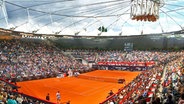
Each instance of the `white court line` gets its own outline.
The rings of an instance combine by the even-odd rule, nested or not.
[[[47,86],[49,85],[45,86],[45,87],[53,89],[60,91],[61,89],[64,93],[62,94],[67,93],[74,94],[82,96],[88,96],[93,95],[98,92],[102,92],[100,91],[105,90],[112,88],[114,87],[112,86],[118,86],[116,85],[111,85],[111,83],[98,87],[93,87],[91,86],[90,88],[90,85],[81,84],[75,85],[79,87],[79,86],[88,87],[91,89],[84,91],[80,93],[77,91],[72,91],[66,88],[62,88]],[[72,85],[72,82],[74,82],[69,80],[67,81],[62,82],[62,84],[67,84],[73,86],[74,87],[76,86]],[[90,81],[94,81],[96,80],[92,80]],[[122,87],[124,86],[123,84]],[[106,83],[108,83],[107,81]]]
[[[99,87],[98,88],[94,88],[89,86],[90,85],[78,84],[78,85],[75,85],[79,87],[79,86],[88,87],[90,90],[84,91],[85,92],[79,93],[78,91],[72,91],[66,88],[56,88],[56,87],[50,87],[50,86],[47,86],[48,88],[57,89],[57,90],[64,90],[64,92],[66,92],[66,93],[77,94],[77,95],[86,96],[86,94],[83,94],[84,93],[90,92],[96,90],[96,89],[102,89],[102,87],[105,87],[110,85],[105,85],[99,88]],[[71,86],[75,87],[74,85],[72,85],[72,83],[73,81],[68,80],[68,81],[62,82],[62,84],[67,84],[67,85],[71,85]],[[83,81],[84,79],[82,79]],[[90,80],[93,81],[93,80]],[[63,86],[61,85],[61,86]],[[90,90],[92,90],[90,91]],[[58,82],[58,81],[57,81]]]
[[[110,86],[108,85],[102,85],[104,86],[93,88],[92,88],[89,90],[85,91],[79,94],[81,95],[87,95],[92,92],[94,92],[94,91],[99,89],[106,88],[106,86]],[[87,93],[88,94],[86,94],[86,93]]]
[[[111,86],[109,86],[99,90],[96,90],[91,93],[87,94],[89,96],[96,94],[95,93],[107,90],[107,89],[111,90],[113,90],[109,88],[113,88],[115,87],[112,87],[117,85],[113,85]],[[116,92],[115,90],[115,93],[118,92],[118,88]],[[108,96],[108,91],[107,94]],[[123,85],[122,86],[123,88]]]

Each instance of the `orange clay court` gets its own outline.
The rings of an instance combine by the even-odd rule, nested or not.
[[[121,71],[117,71],[113,70],[114,71],[106,70],[98,70],[90,72],[79,75],[79,78],[75,77],[56,78],[52,78],[39,80],[27,81],[18,83],[18,86],[22,86],[21,87],[18,92],[23,92],[26,94],[34,96],[39,98],[44,99],[48,92],[50,95],[50,101],[56,103],[56,92],[60,90],[61,98],[61,104],[70,100],[70,104],[98,104],[106,99],[107,96],[110,90],[114,91],[112,92],[117,92],[118,90],[124,86],[124,84],[119,84],[113,81],[112,79],[116,80],[116,79],[120,78],[124,78],[126,82],[126,84],[133,80],[140,72]],[[90,77],[85,77],[88,76]]]

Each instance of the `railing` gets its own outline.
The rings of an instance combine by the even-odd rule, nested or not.
[[[30,99],[34,101],[37,101],[41,103],[48,104],[57,104],[46,100],[44,100],[30,95],[28,95],[20,92],[14,91],[11,92],[16,95],[21,94],[21,95]]]
[[[17,86],[16,83],[14,84],[2,78],[0,78],[0,80],[4,82],[10,86],[14,89],[17,89],[21,87],[19,86]]]
[[[25,94],[21,92],[17,92],[19,91],[17,89],[21,87],[19,86],[17,86],[15,82],[15,84],[8,81],[2,78],[0,78],[0,80],[4,82],[8,85],[12,87],[13,89],[12,93],[15,95],[21,94],[23,96],[35,101],[41,102],[47,104],[57,104],[52,102],[45,100],[29,95]],[[18,91],[13,90],[15,89]]]
[[[105,104],[106,103],[116,95],[120,93],[127,85],[119,89],[119,91],[110,96],[100,103],[98,104]]]
[[[136,83],[138,84],[129,92],[128,93],[119,103],[119,104],[123,104],[124,101],[128,98],[129,98],[131,94],[135,91],[136,91],[136,90],[142,83],[143,82],[138,82],[140,83]]]

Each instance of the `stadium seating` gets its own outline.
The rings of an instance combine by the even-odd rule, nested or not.
[[[179,88],[183,88],[183,76],[182,72],[183,52],[179,52],[145,51],[134,51],[130,52],[116,51],[110,51],[88,50],[67,50],[64,52],[68,52],[76,58],[81,58],[85,60],[89,63],[92,63],[101,69],[106,66],[100,67],[99,62],[123,62],[128,66],[134,66],[134,64],[144,66],[141,62],[149,62],[154,61],[154,65],[150,69],[144,70],[131,82],[117,92],[110,96],[104,101],[101,102],[101,104],[108,104],[113,102],[121,104],[145,102],[150,103],[154,101],[158,94],[167,100],[165,93],[169,92],[177,96],[174,98],[178,100],[181,94],[178,90]],[[21,93],[21,94],[16,91],[15,86],[9,85],[6,83],[16,83],[17,81],[21,81],[39,79],[47,78],[52,77],[57,77],[57,73],[63,73],[67,76],[69,71],[74,73],[78,72],[80,73],[85,72],[89,72],[90,68],[88,65],[85,65],[80,62],[65,55],[62,51],[51,44],[47,44],[44,40],[30,39],[14,39],[12,40],[0,40],[0,77],[3,78],[1,81],[2,86],[1,87],[9,91],[9,93],[5,94],[4,100],[0,100],[3,102],[7,102],[11,95],[16,96],[16,98],[21,97],[27,101],[33,102],[33,100],[27,100],[27,98],[34,99],[34,102],[40,101],[40,100]],[[165,87],[168,89],[163,89],[163,95],[159,89]],[[112,69],[117,69],[114,67],[112,67]],[[107,65],[109,66],[115,66],[113,65]],[[164,72],[165,69],[167,69],[165,73]],[[23,95],[28,97],[22,97]],[[1,93],[4,94],[4,91]]]

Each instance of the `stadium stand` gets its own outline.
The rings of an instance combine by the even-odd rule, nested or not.
[[[10,40],[0,40],[0,67],[3,89],[7,90],[4,98],[6,98],[1,102],[7,103],[9,98],[20,98],[16,102],[26,100],[28,102],[35,102],[35,104],[40,102],[45,103],[46,101],[37,98],[21,93],[17,92],[17,87],[13,85],[7,83],[12,83],[16,84],[17,81],[21,81],[37,79],[41,79],[51,77],[56,77],[58,73],[63,73],[67,76],[69,75],[69,71],[73,73],[81,73],[91,71],[90,67],[81,63],[74,59],[67,57],[64,52],[68,52],[76,58],[81,58],[85,60],[89,63],[93,63],[93,65],[97,65],[96,69],[116,69],[115,67],[121,62],[122,65],[118,65],[123,67],[127,66],[131,70],[130,66],[149,66],[147,62],[155,62],[151,63],[151,67],[144,69],[140,75],[139,75],[131,82],[124,87],[119,89],[119,91],[107,97],[107,99],[99,104],[108,104],[115,103],[124,104],[135,103],[139,103],[148,102],[146,103],[156,102],[155,99],[167,99],[165,100],[161,100],[161,102],[165,101],[166,103],[169,99],[165,96],[171,96],[165,93],[169,92],[172,96],[173,100],[177,102],[182,93],[178,89],[182,89],[183,78],[183,74],[181,69],[183,64],[183,51],[179,52],[145,51],[134,51],[130,52],[116,51],[108,51],[86,50],[70,50],[62,51],[43,40],[31,39],[14,39]],[[99,62],[105,62],[106,65],[99,65]],[[158,94],[161,98],[158,98]],[[176,77],[171,77],[171,75],[174,76]],[[24,100],[19,100],[23,98]],[[159,91],[163,88],[163,90]]]
[[[181,83],[182,76],[181,71],[183,56],[182,52],[178,57],[176,55],[175,57],[171,56],[177,53],[172,53],[172,55],[171,54],[164,60],[166,61],[161,64],[160,64],[156,67],[155,67],[151,70],[144,71],[138,76],[130,83],[122,89],[116,93],[105,100],[104,102],[100,103],[101,104],[111,104],[109,103],[116,104],[114,103],[123,104],[129,104],[133,103],[138,104],[145,104],[150,103],[155,104],[159,104],[159,102],[164,104],[172,104],[170,103],[167,102],[175,102],[173,104],[178,101],[183,92],[178,93],[180,92],[179,91],[178,87],[183,88],[183,85],[178,83]],[[166,70],[166,73],[163,74],[164,70]],[[181,54],[182,57],[178,58]],[[160,90],[161,88],[161,92]]]
[[[53,47],[51,46],[45,45],[47,44],[40,40],[39,41],[28,39],[30,40],[11,40],[1,41],[1,48],[0,57],[1,65],[0,63],[1,72],[1,76],[10,79],[17,77],[16,81],[35,79],[40,77],[44,78],[45,77],[49,77],[56,76],[58,72],[66,73],[70,69],[74,71],[77,70],[83,71],[84,70],[88,70],[88,66],[85,66],[75,60],[72,60],[64,55]]]

